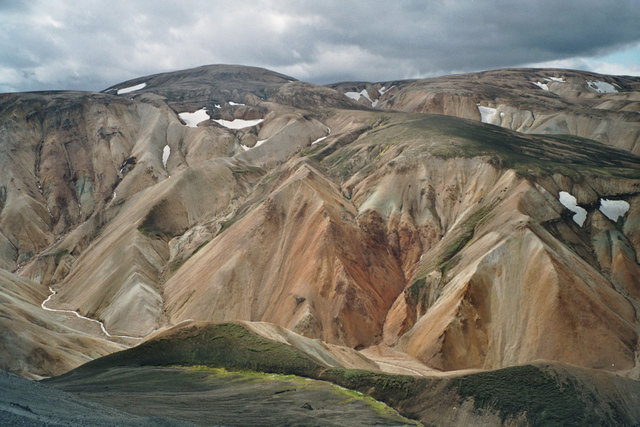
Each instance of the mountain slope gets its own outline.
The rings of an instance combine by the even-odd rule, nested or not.
[[[636,77],[622,76],[610,76],[580,71],[556,69],[507,69],[418,80],[377,83],[342,83],[329,86],[353,97],[364,90],[368,97],[358,96],[361,104],[371,106],[370,98],[377,108],[411,112],[443,114],[486,122],[521,132],[535,134],[568,134],[589,138],[635,154],[640,154],[640,98],[638,94],[640,79]]]
[[[47,285],[57,292],[48,301],[49,308],[71,310],[102,323],[108,334],[141,338],[184,321],[267,321],[315,339],[380,355],[402,355],[420,368],[415,371],[506,368],[546,359],[638,378],[638,358],[640,271],[640,160],[637,156],[637,79],[559,70],[507,70],[418,81],[338,84],[328,88],[296,81],[267,70],[234,66],[210,66],[131,80],[100,93],[56,92],[0,95],[0,163],[0,266],[39,285],[38,298],[47,298]],[[529,111],[534,119],[524,127],[515,110]],[[485,123],[489,113],[501,118],[500,127]],[[364,88],[372,102],[343,92],[361,93]],[[16,348],[29,348],[28,340],[17,340]]]

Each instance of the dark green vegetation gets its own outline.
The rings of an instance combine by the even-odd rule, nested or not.
[[[203,425],[306,425],[312,426],[341,425],[411,425],[415,423],[398,415],[393,409],[365,395],[345,389],[323,381],[317,381],[290,375],[285,376],[244,371],[232,372],[222,369],[199,366],[179,367],[151,367],[124,367],[108,369],[95,376],[76,381],[55,385],[70,393],[75,393],[93,402],[99,402],[139,416],[150,416],[178,419]]]
[[[227,323],[203,326],[191,326],[181,329],[169,337],[157,339],[143,343],[131,349],[109,355],[86,364],[59,378],[77,375],[85,375],[108,367],[119,366],[142,366],[201,365],[240,370],[248,369],[254,371],[315,377],[324,366],[301,351],[287,345],[264,338],[249,331],[239,324]]]
[[[61,260],[67,255],[69,254],[69,251],[65,249],[66,250],[61,250],[55,253],[55,264],[56,266],[60,264]]]
[[[390,152],[393,157],[401,153],[410,158],[426,154],[445,159],[460,157],[489,157],[490,161],[502,167],[513,169],[524,177],[534,177],[557,173],[576,178],[592,175],[601,175],[630,178],[640,178],[640,157],[612,148],[593,140],[569,135],[527,135],[496,126],[450,116],[432,114],[410,115],[391,115],[387,114],[360,129],[338,139],[321,150],[315,149],[309,153],[311,159],[321,163],[333,175],[348,176],[357,171],[363,174],[370,172],[377,162],[391,160],[384,155]]]
[[[452,141],[447,145],[439,145],[432,151],[433,155],[446,158],[453,157],[466,157],[487,156],[502,164],[505,168],[512,168],[522,175],[528,177],[544,175],[551,173],[561,173],[573,178],[591,174],[601,174],[632,178],[640,178],[640,158],[625,152],[608,147],[594,140],[566,135],[526,135],[498,127],[447,116],[429,115],[408,126],[416,130],[431,131],[432,137]]]
[[[439,293],[446,283],[448,271],[458,264],[460,258],[459,254],[476,235],[478,228],[482,223],[490,214],[496,203],[491,203],[480,206],[474,211],[457,227],[446,236],[444,242],[446,244],[442,250],[432,259],[423,266],[410,286],[406,289],[405,294],[409,304],[415,306],[421,305],[422,311],[431,304],[434,299],[434,293]],[[435,270],[439,270],[441,274],[439,282],[427,281],[427,275]]]
[[[502,421],[510,417],[516,417],[523,412],[527,414],[528,420],[534,425],[599,425],[602,421],[594,411],[594,406],[589,403],[595,403],[594,397],[589,395],[583,395],[584,391],[580,391],[575,381],[571,379],[562,382],[537,367],[528,365],[507,368],[495,371],[483,372],[454,379],[451,384],[462,398],[473,398],[475,409],[490,408],[499,412]],[[616,417],[615,421],[617,424],[620,420]]]
[[[596,402],[602,407],[603,403],[589,392],[584,379],[555,375],[535,366],[528,365],[454,377],[440,377],[424,378],[367,371],[328,367],[312,356],[294,347],[258,336],[239,324],[192,324],[128,350],[106,356],[86,364],[64,375],[44,382],[68,391],[86,393],[94,389],[96,399],[108,397],[125,405],[121,392],[145,394],[145,390],[165,390],[178,396],[182,393],[201,390],[205,381],[218,381],[216,386],[206,385],[206,392],[220,400],[220,387],[229,382],[248,387],[243,392],[253,400],[267,382],[277,383],[276,389],[266,392],[276,395],[305,389],[299,386],[302,377],[327,381],[368,395],[398,410],[402,415],[428,424],[434,422],[434,414],[444,408],[458,406],[472,398],[475,415],[496,413],[503,421],[523,417],[533,425],[579,425],[618,424],[622,419],[616,402],[609,402],[604,410],[596,410]],[[160,397],[147,396],[153,403],[150,407],[161,406]],[[294,377],[270,377],[261,373],[298,376]],[[634,383],[628,386],[638,388],[635,381],[625,380]],[[97,393],[105,387],[111,391]],[[268,398],[260,394],[261,401]]]
[[[154,413],[149,416],[138,416],[122,410],[115,409],[98,401],[91,401],[80,396],[22,378],[0,371],[0,425],[5,426],[137,426],[178,426],[193,425],[184,421]]]

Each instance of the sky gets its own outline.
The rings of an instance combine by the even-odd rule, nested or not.
[[[306,81],[320,84],[355,80],[378,81],[426,77],[509,67],[546,67],[579,69],[609,74],[640,76],[640,0],[438,0],[361,0],[246,0],[241,2],[208,0],[106,0],[0,0],[0,92],[69,89],[97,91],[136,77],[210,64],[239,64],[263,67]]]

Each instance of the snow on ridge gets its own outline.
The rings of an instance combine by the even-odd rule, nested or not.
[[[217,120],[214,119],[213,121],[227,128],[232,129],[241,129],[254,126],[264,121],[264,119],[245,120],[241,119],[235,119],[231,121],[221,119]]]
[[[120,89],[117,90],[117,94],[119,95],[128,93],[142,89],[146,87],[146,83],[147,82],[143,83],[128,87]]]
[[[170,155],[171,150],[169,145],[168,144],[164,146],[162,155],[162,159],[163,167],[166,169],[167,162]]]
[[[623,200],[618,200],[600,199],[600,205],[599,210],[608,218],[615,223],[621,217],[625,215],[628,211],[630,207],[629,203]]]
[[[179,117],[185,122],[187,126],[195,128],[200,123],[209,119],[211,119],[207,112],[206,108],[203,108],[192,113],[188,112],[179,113]]]
[[[592,89],[599,93],[618,93],[618,91],[614,86],[614,85],[606,82],[600,81],[586,81],[587,85]]]
[[[564,191],[559,191],[559,200],[561,204],[571,211],[575,213],[573,217],[573,221],[581,227],[583,226],[585,219],[586,221],[587,212],[585,209],[577,205],[577,200],[574,196],[569,193]]]
[[[547,79],[551,81],[562,83],[566,82],[563,77],[548,77]]]
[[[549,89],[547,85],[547,84],[539,82],[540,81],[534,82],[532,81],[531,83],[542,89],[546,91],[550,90]]]

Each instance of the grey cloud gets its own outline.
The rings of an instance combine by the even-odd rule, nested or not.
[[[214,1],[108,1],[67,2],[59,0],[42,0],[29,3],[29,7],[9,7],[5,1],[0,4],[0,91],[68,88],[99,90],[118,82],[147,74],[191,67],[211,63],[231,63],[261,66],[290,74],[301,79],[322,83],[345,80],[385,80],[496,68],[600,54],[640,41],[640,9],[636,1],[595,1],[563,2],[544,0],[533,2],[516,2],[503,0],[469,1],[458,0],[434,1],[334,1],[254,0],[241,3]]]

